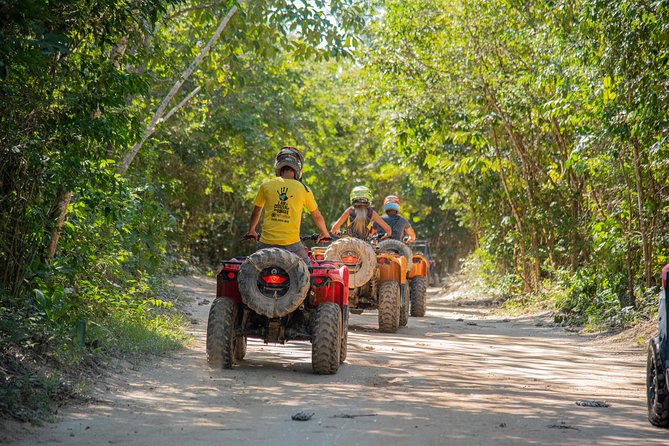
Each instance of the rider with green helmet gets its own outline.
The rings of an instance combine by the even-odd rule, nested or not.
[[[364,186],[360,185],[353,188],[350,194],[350,202],[351,206],[345,210],[337,221],[333,225],[331,229],[331,233],[338,233],[339,228],[346,222],[345,233],[354,237],[364,239],[370,235],[371,225],[373,221],[386,232],[382,238],[389,238],[392,234],[392,230],[375,211],[371,208],[372,194],[370,190]]]

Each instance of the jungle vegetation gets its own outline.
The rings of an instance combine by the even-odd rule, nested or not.
[[[328,222],[340,215],[351,187],[361,183],[373,188],[377,210],[386,194],[397,194],[419,237],[429,239],[438,254],[442,274],[464,267],[491,290],[514,302],[535,302],[555,309],[556,318],[580,325],[621,326],[653,317],[660,268],[668,261],[663,227],[669,218],[668,142],[669,2],[663,0],[577,1],[459,0],[94,0],[9,0],[0,2],[0,364],[0,413],[19,419],[33,419],[45,399],[56,399],[73,393],[69,378],[83,365],[92,367],[114,354],[138,355],[175,348],[185,342],[178,302],[165,280],[194,266],[212,272],[220,259],[253,250],[239,239],[246,230],[256,186],[273,175],[272,158],[281,145],[295,145],[306,155],[304,176]],[[314,231],[307,218],[302,232]]]

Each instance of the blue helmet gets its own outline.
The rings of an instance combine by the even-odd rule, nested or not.
[[[384,211],[393,210],[394,210],[398,212],[400,211],[400,205],[396,203],[388,203],[384,205]]]
[[[400,208],[400,201],[398,197],[393,195],[388,195],[384,200],[383,207],[384,211],[393,210],[397,211],[399,214]]]

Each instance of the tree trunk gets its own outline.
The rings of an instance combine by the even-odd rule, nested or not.
[[[58,213],[58,217],[56,224],[51,233],[51,238],[48,249],[49,255],[49,259],[51,259],[55,256],[61,231],[67,214],[67,209],[74,193],[68,191],[61,193],[55,209]]]
[[[219,24],[214,34],[187,69],[184,71],[168,93],[164,98],[144,132],[141,138],[130,150],[121,163],[119,170],[119,174],[124,175],[137,154],[151,135],[155,132],[156,126],[160,123],[168,105],[181,88],[183,84],[190,76],[194,71],[220,37],[221,33],[237,10],[237,6],[233,6]]]
[[[622,295],[619,291],[619,300],[621,307],[625,307],[634,303],[634,279],[633,260],[632,256],[633,251],[633,247],[631,234],[633,233],[633,200],[631,194],[631,185],[628,176],[625,172],[625,164],[620,157],[619,162],[620,168],[626,184],[626,196],[630,209],[626,231],[624,229],[622,232],[625,239],[626,248],[625,263],[627,278],[627,285],[626,295]]]
[[[523,222],[510,193],[499,147],[497,133],[493,127],[492,132],[496,156],[498,160],[500,172],[500,178],[505,194],[506,199],[516,222],[516,230],[520,236],[518,242],[514,243],[514,262],[517,262],[517,256],[516,245],[520,251],[520,263],[522,272],[522,276],[524,284],[524,292],[527,293],[534,291],[534,284],[532,271],[528,264],[527,251],[525,244],[522,237],[523,231]]]
[[[639,141],[635,138],[632,139],[633,155],[633,160],[635,175],[635,183],[637,196],[636,205],[637,203],[639,222],[639,230],[641,234],[644,259],[644,280],[646,288],[650,288],[652,283],[652,262],[645,215],[644,210],[645,195],[643,187],[643,182],[641,170],[641,158],[640,153],[641,149]]]
[[[130,151],[124,158],[119,169],[119,174],[124,175],[137,154],[147,140],[154,132],[157,124],[161,121],[169,103],[178,92],[183,84],[193,72],[219,38],[223,30],[237,10],[237,6],[233,6],[221,21],[212,37],[191,64],[181,75],[170,91],[161,103],[139,141],[134,145]],[[72,196],[72,192],[67,192],[62,199],[56,204],[59,214],[56,227],[52,233],[51,240],[49,244],[49,252],[51,259],[55,254],[57,247],[61,229],[67,214],[67,209]],[[199,86],[167,114],[167,118],[174,113],[199,91]]]

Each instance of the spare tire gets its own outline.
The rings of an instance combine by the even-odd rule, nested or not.
[[[283,317],[297,309],[304,300],[308,292],[310,284],[310,274],[306,264],[299,256],[280,248],[266,248],[258,251],[249,256],[241,266],[238,278],[239,288],[243,303],[258,314],[271,318]],[[263,286],[261,273],[279,275],[283,278],[283,282],[272,291]]]
[[[412,263],[413,256],[411,248],[401,241],[393,239],[387,239],[379,242],[377,246],[377,250],[382,253],[390,253],[402,255],[406,258],[406,267],[407,273],[411,271],[413,267],[413,261]]]
[[[372,277],[375,271],[377,261],[374,249],[367,243],[359,239],[351,237],[346,237],[335,241],[328,247],[324,254],[325,260],[342,262],[342,257],[352,256],[358,259],[357,266],[349,269],[349,288],[356,288],[366,284]]]

